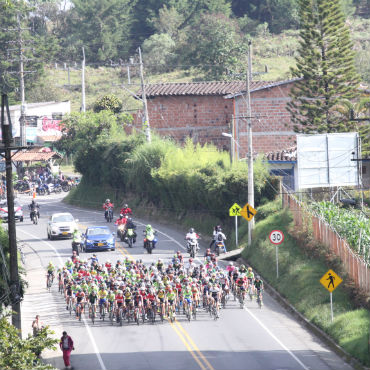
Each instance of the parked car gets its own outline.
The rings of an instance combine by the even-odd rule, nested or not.
[[[52,240],[58,238],[72,238],[74,230],[79,228],[77,224],[78,219],[74,219],[71,213],[54,213],[49,219],[47,225],[47,233],[48,239]]]
[[[14,199],[14,204],[15,220],[20,220],[18,221],[23,222],[24,214],[23,216],[23,211],[22,207],[17,199]],[[2,200],[0,203],[0,219],[7,221],[8,219],[8,207],[7,202],[6,200]]]
[[[86,252],[100,250],[115,250],[115,233],[110,231],[110,229],[106,226],[92,226],[87,228],[85,232],[82,236],[83,237],[82,246],[83,251]]]

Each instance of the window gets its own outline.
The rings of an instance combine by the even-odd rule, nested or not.
[[[63,113],[59,112],[54,112],[56,113],[52,113],[52,119],[55,120],[62,120],[63,116]]]
[[[37,121],[38,117],[36,116],[26,116],[25,119],[25,123],[27,127],[37,127]]]

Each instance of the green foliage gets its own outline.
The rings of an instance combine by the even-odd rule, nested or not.
[[[204,14],[187,32],[187,38],[186,43],[189,47],[185,48],[181,45],[184,61],[189,61],[203,71],[206,79],[214,80],[225,78],[228,71],[238,69],[240,60],[245,53],[237,22],[221,14]]]
[[[0,368],[5,370],[9,369],[17,369],[21,370],[36,369],[42,370],[47,369],[53,369],[53,365],[47,365],[42,363],[36,354],[40,354],[45,349],[56,349],[55,344],[59,341],[50,337],[50,335],[55,333],[47,327],[41,330],[36,337],[30,335],[25,339],[20,339],[17,329],[9,323],[9,319],[3,316],[0,320]]]
[[[360,210],[352,209],[347,209],[341,208],[330,202],[321,202],[317,203],[313,203],[311,208],[335,229],[342,238],[346,239],[351,248],[360,256],[363,257],[365,261],[370,262],[370,225],[369,220]]]
[[[296,58],[296,67],[291,70],[293,77],[304,78],[297,82],[291,92],[292,101],[287,104],[297,131],[306,133],[329,132],[340,132],[345,128],[346,122],[337,119],[334,108],[341,99],[352,99],[356,97],[359,79],[354,67],[354,54],[348,28],[346,24],[339,0],[299,0],[300,32],[300,45],[298,50],[299,54]]]
[[[108,94],[110,95],[106,95],[99,99],[97,99],[93,107],[93,112],[98,113],[101,111],[106,110],[110,111],[114,113],[118,113],[121,112],[122,108],[122,103],[118,97],[117,97],[113,94]]]
[[[266,218],[256,223],[252,246],[245,248],[242,255],[261,275],[266,281],[276,289],[299,311],[311,322],[320,327],[332,337],[342,348],[365,364],[369,365],[368,346],[368,341],[370,321],[369,311],[363,308],[359,309],[354,307],[353,300],[346,287],[346,279],[344,271],[339,267],[335,266],[335,270],[345,281],[334,291],[334,321],[331,323],[330,302],[328,292],[318,281],[329,268],[333,268],[333,263],[326,262],[325,257],[329,253],[323,246],[312,240],[309,234],[304,233],[301,240],[297,240],[291,236],[290,232],[293,228],[292,217],[291,213],[285,209],[272,213]],[[283,231],[285,236],[284,243],[279,247],[279,278],[276,277],[275,247],[270,243],[268,236],[272,229],[279,229]],[[312,243],[315,248],[319,248],[321,253],[315,256],[309,253],[308,243]],[[242,244],[246,244],[247,235],[246,231],[240,234]]]
[[[143,42],[143,59],[149,61],[146,65],[150,71],[158,73],[159,72],[164,72],[172,69],[172,63],[174,59],[174,51],[176,44],[169,34],[164,33],[160,34],[155,34]],[[170,65],[168,68],[168,63]]]

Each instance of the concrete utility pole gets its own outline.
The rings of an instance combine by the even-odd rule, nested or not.
[[[20,128],[20,145],[25,147],[26,143],[26,137],[25,114],[25,98],[24,75],[24,71],[23,46],[22,31],[19,14],[17,14],[17,24],[19,32],[19,75],[20,83],[21,105]]]
[[[140,71],[141,85],[142,97],[143,107],[144,111],[143,126],[145,126],[145,131],[147,142],[151,142],[151,136],[150,127],[149,116],[148,112],[146,95],[143,71],[143,64],[142,59],[141,48],[140,47],[138,48],[139,56]]]
[[[8,217],[9,252],[10,256],[9,264],[10,266],[10,279],[9,284],[10,292],[10,296],[12,304],[12,324],[19,330],[19,334],[21,337],[21,311],[20,302],[21,298],[20,289],[21,287],[19,279],[18,262],[18,257],[16,237],[15,215],[14,204],[14,196],[12,176],[12,150],[24,148],[22,147],[12,147],[12,137],[10,115],[8,103],[8,98],[6,94],[1,94],[1,121],[2,139],[4,146],[0,151],[4,153],[6,166],[6,175],[7,195]],[[7,119],[5,119],[5,106],[7,113]]]
[[[252,123],[251,119],[252,117],[251,104],[250,87],[250,83],[251,59],[251,41],[248,41],[248,63],[246,84],[247,106],[247,115],[248,137],[248,204],[254,208],[254,186],[253,163],[253,156],[252,133]],[[252,232],[254,227],[254,223],[253,219],[248,222],[248,246],[251,246],[252,240]]]
[[[84,112],[86,111],[85,94],[85,54],[84,47],[82,47],[83,58],[82,63],[82,100],[81,111]]]

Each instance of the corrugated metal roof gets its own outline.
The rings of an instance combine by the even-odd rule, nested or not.
[[[50,148],[44,148],[36,147],[24,151],[20,151],[13,155],[12,157],[12,161],[16,161],[20,162],[27,161],[46,161],[54,157],[57,157],[62,158],[62,157],[59,153],[51,151]]]
[[[295,146],[290,148],[278,151],[270,152],[265,154],[265,156],[266,160],[271,161],[281,161],[285,162],[290,161],[296,161],[297,159],[297,147]]]
[[[45,142],[55,142],[59,140],[63,136],[59,135],[46,135],[44,136],[37,136],[37,138],[43,140]]]
[[[246,86],[246,81],[215,81],[213,82],[196,82],[174,83],[163,83],[148,85],[146,87],[146,92],[147,98],[150,98],[158,96],[184,96],[195,95],[199,96],[216,95],[222,95],[233,94],[245,90]],[[257,90],[271,85],[274,82],[260,81],[251,81],[251,90]],[[137,95],[141,96],[141,89]]]

